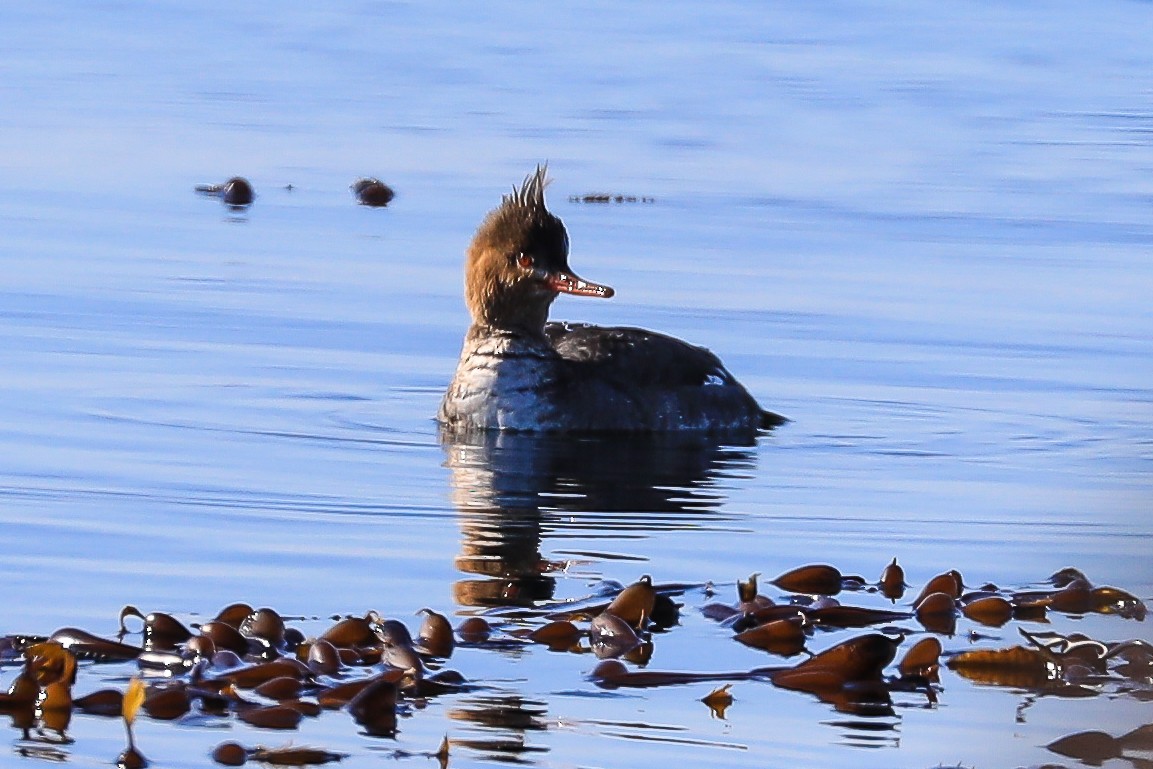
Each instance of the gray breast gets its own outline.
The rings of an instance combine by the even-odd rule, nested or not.
[[[526,430],[557,429],[555,395],[558,357],[548,347],[515,336],[499,335],[474,337],[470,335],[466,341],[456,373],[442,401],[438,417],[445,425],[477,429]]]

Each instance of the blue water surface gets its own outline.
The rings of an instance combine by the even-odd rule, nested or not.
[[[1113,0],[1099,4],[588,4],[577,7],[386,3],[204,5],[63,2],[0,8],[0,355],[1,635],[77,626],[108,635],[125,603],[202,622],[231,601],[274,607],[320,633],[325,617],[375,610],[405,619],[425,605],[458,619],[482,609],[530,564],[551,564],[525,599],[582,597],[603,580],[691,583],[681,626],[657,640],[650,669],[740,670],[771,663],[698,614],[707,581],[730,601],[735,579],[821,561],[872,580],[896,556],[914,585],[953,567],[971,584],[1028,585],[1067,565],[1149,600],[1153,488],[1153,53],[1153,5]],[[862,726],[813,698],[764,685],[741,685],[726,720],[712,719],[698,700],[710,686],[604,693],[586,680],[592,657],[530,650],[508,655],[465,649],[452,664],[488,690],[431,704],[405,721],[394,743],[365,737],[341,715],[309,720],[292,739],[350,753],[346,766],[375,766],[393,750],[433,750],[442,736],[518,738],[537,749],[514,756],[536,766],[649,766],[694,760],[712,766],[1030,766],[1057,760],[1043,745],[1082,728],[1119,733],[1151,721],[1148,704],[1129,697],[1062,700],[947,678],[938,707],[907,697],[891,718]],[[432,419],[469,320],[460,297],[462,253],[482,216],[540,162],[550,163],[549,205],[568,225],[575,270],[618,291],[613,301],[560,298],[553,317],[660,329],[715,350],[764,405],[793,419],[750,445],[608,445],[443,442]],[[137,739],[159,766],[206,766],[222,732],[143,719]],[[108,719],[75,718],[71,762],[106,765],[123,738]],[[1052,627],[1109,640],[1153,637],[1143,623],[1093,616]],[[235,213],[192,190],[241,174],[257,187],[252,209]],[[387,210],[356,206],[347,186],[363,175],[380,176],[398,191]],[[511,757],[461,747],[452,766],[488,765]],[[484,712],[520,712],[529,728],[482,726]],[[591,192],[634,195],[652,202],[585,204],[571,199]],[[227,736],[253,745],[280,737],[232,723]]]

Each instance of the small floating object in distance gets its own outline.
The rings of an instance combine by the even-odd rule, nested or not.
[[[231,178],[223,184],[211,185],[199,185],[195,188],[197,192],[206,195],[220,198],[225,205],[233,209],[244,209],[251,205],[255,197],[254,189],[247,179],[238,176]]]
[[[384,207],[395,198],[395,191],[378,179],[365,177],[357,180],[350,187],[360,204],[371,207]]]
[[[570,196],[569,201],[571,202],[591,204],[626,203],[654,203],[654,198],[650,196],[643,196],[603,193],[590,193],[590,194]]]

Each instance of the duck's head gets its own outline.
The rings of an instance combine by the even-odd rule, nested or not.
[[[563,222],[546,209],[543,192],[547,183],[545,166],[540,166],[525,179],[522,186],[503,198],[500,206],[490,212],[478,229],[467,251],[465,278],[465,297],[474,324],[541,335],[549,307],[559,293],[609,298],[615,293],[611,287],[584,281],[574,274],[568,264],[569,241]]]

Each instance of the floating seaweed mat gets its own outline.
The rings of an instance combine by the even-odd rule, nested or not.
[[[953,656],[945,663],[949,668],[968,679],[978,683],[1029,688],[1036,688],[1059,678],[1059,670],[1046,655],[1037,650],[1020,646],[1014,646],[1006,649],[982,649],[967,651]]]
[[[398,716],[417,716],[429,697],[476,689],[459,673],[441,667],[458,646],[477,650],[526,649],[534,642],[569,651],[616,657],[643,667],[663,636],[677,631],[679,605],[670,598],[704,585],[656,584],[646,575],[627,587],[613,582],[588,598],[467,617],[454,631],[445,615],[422,608],[423,623],[415,635],[400,621],[371,613],[339,619],[309,638],[273,610],[236,603],[201,625],[186,625],[172,616],[124,607],[117,641],[69,627],[48,636],[0,636],[0,661],[24,665],[6,694],[0,694],[0,711],[11,714],[15,725],[65,737],[72,711],[124,718],[131,739],[131,718],[141,711],[154,720],[177,719],[192,709],[273,729],[292,729],[325,709],[342,708],[368,735],[395,736]],[[867,715],[891,714],[891,693],[920,691],[934,703],[943,691],[936,681],[943,652],[939,636],[950,636],[958,620],[995,626],[1027,619],[1045,621],[1046,612],[1092,611],[1138,620],[1144,616],[1144,602],[1119,588],[1093,587],[1080,571],[1062,570],[1043,589],[1014,592],[986,583],[965,593],[959,572],[948,570],[929,580],[911,604],[880,609],[842,605],[828,593],[848,589],[892,598],[908,587],[895,560],[873,586],[830,565],[815,564],[784,572],[773,584],[792,595],[778,601],[757,592],[757,573],[737,585],[737,603],[698,607],[730,628],[738,642],[780,654],[799,653],[811,639],[840,636],[841,641],[797,665],[717,673],[636,669],[616,659],[600,663],[589,678],[606,689],[714,682],[720,687],[704,700],[719,718],[732,700],[732,681],[753,681],[808,693],[842,711]],[[1063,696],[1097,696],[1112,682],[1121,697],[1153,698],[1153,646],[1142,640],[1104,642],[1079,634],[1019,630],[1031,646],[972,649],[945,657],[948,668],[969,681]],[[1116,737],[1100,732],[1080,732],[1051,744],[1052,751],[1094,759],[1151,750],[1152,726]],[[72,701],[73,683],[92,669],[77,662],[127,662],[152,675],[147,686],[135,680],[128,693],[106,688]],[[343,754],[312,748],[248,748],[235,744],[222,748],[218,762],[234,765],[248,761],[295,766],[339,759]],[[511,756],[536,746],[453,739],[450,744]],[[844,639],[843,628],[890,623],[882,632]],[[126,750],[121,759],[125,766],[145,760]],[[395,757],[418,755],[445,759],[448,753],[396,753]],[[140,646],[122,642],[126,634],[143,638]],[[904,660],[888,669],[903,646]]]

